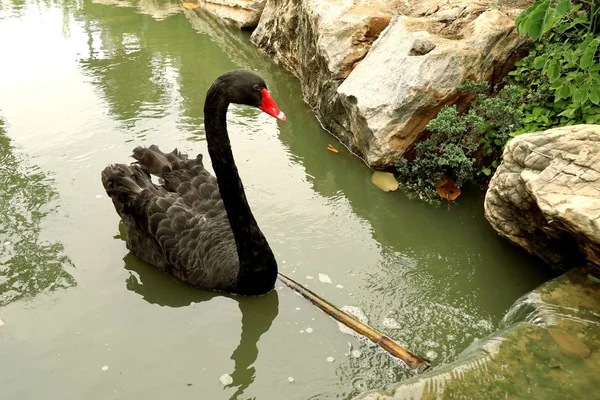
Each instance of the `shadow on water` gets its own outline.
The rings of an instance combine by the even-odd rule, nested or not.
[[[77,283],[67,270],[73,268],[73,264],[65,254],[63,245],[58,242],[50,242],[39,239],[43,218],[56,209],[54,202],[58,194],[52,186],[52,180],[37,167],[28,164],[24,156],[19,155],[6,135],[4,122],[0,117],[0,201],[0,213],[2,220],[0,227],[0,307],[22,298],[34,296],[44,291],[71,287]]]
[[[263,296],[253,297],[245,297],[200,290],[184,284],[134,256],[131,252],[124,257],[125,268],[131,273],[126,282],[127,289],[138,294],[149,303],[167,307],[177,308],[208,301],[217,296],[229,298],[237,302],[241,313],[242,330],[239,344],[230,357],[234,362],[234,370],[231,374],[233,381],[227,388],[238,388],[230,399],[238,399],[253,382],[256,376],[256,370],[253,365],[258,357],[258,343],[262,335],[268,331],[279,312],[279,298],[276,289]],[[120,223],[119,227],[120,233],[114,238],[125,240],[124,224]]]

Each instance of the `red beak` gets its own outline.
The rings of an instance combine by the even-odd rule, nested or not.
[[[261,92],[262,98],[262,102],[259,108],[266,113],[282,121],[286,121],[286,115],[281,111],[280,111],[278,107],[270,95],[267,89],[262,88]]]

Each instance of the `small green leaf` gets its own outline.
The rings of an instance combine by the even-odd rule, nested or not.
[[[595,85],[590,88],[589,98],[590,102],[596,105],[600,105],[600,85]]]
[[[484,175],[489,176],[490,176],[492,171],[491,170],[490,168],[483,167],[481,171],[482,171]]]
[[[548,63],[548,67],[546,73],[551,83],[560,77],[561,67],[560,63],[557,59],[553,59]]]
[[[561,99],[566,99],[571,96],[570,95],[570,90],[571,90],[569,86],[564,84],[558,88],[555,93],[555,102]]]
[[[582,69],[586,69],[590,67],[593,61],[594,56],[598,47],[600,43],[600,39],[596,38],[591,41],[585,50],[580,60],[580,66]]]

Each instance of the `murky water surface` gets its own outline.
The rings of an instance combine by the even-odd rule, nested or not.
[[[370,183],[370,171],[323,131],[305,104],[297,80],[251,46],[248,34],[226,27],[201,12],[185,11],[175,2],[91,0],[75,1],[0,0],[0,319],[0,399],[345,399],[410,375],[406,369],[385,354],[339,331],[336,323],[281,284],[266,297],[243,299],[211,294],[186,287],[128,254],[119,229],[119,220],[100,183],[100,172],[107,163],[127,161],[133,147],[142,143],[207,155],[202,113],[205,91],[218,74],[238,67],[260,71],[288,120],[284,125],[253,109],[230,107],[229,122],[233,148],[251,206],[273,248],[282,270],[339,306],[360,307],[372,325],[437,364],[449,362],[472,341],[493,331],[514,300],[547,278],[535,262],[496,236],[483,219],[482,195],[463,196],[451,210],[437,209],[407,199],[402,193],[382,193]],[[326,150],[329,142],[341,149],[338,155]]]

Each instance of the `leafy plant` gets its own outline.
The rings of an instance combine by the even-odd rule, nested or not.
[[[467,113],[459,114],[454,106],[443,108],[428,126],[431,136],[415,146],[415,156],[413,161],[402,159],[396,163],[399,181],[419,197],[429,202],[436,202],[435,184],[443,178],[454,179],[458,187],[470,182],[485,181],[498,166],[504,146],[512,137],[522,133],[542,130],[554,127],[582,123],[600,123],[600,0],[581,0],[575,4],[570,0],[538,0],[516,19],[518,33],[530,35],[534,42],[528,55],[517,63],[501,87],[491,96],[488,83],[467,81],[459,90],[472,93],[473,101]]]
[[[600,123],[600,115],[597,111],[597,107],[600,103],[600,65],[598,61],[600,41],[598,34],[600,26],[600,2],[596,0],[589,2],[581,2],[573,6],[570,0],[539,0],[516,19],[517,28],[520,33],[527,34],[534,40],[538,42],[528,56],[517,64],[517,69],[510,74],[514,80],[524,86],[533,85],[532,96],[523,108],[525,116],[523,129],[516,131],[515,134],[556,126],[578,123]]]

